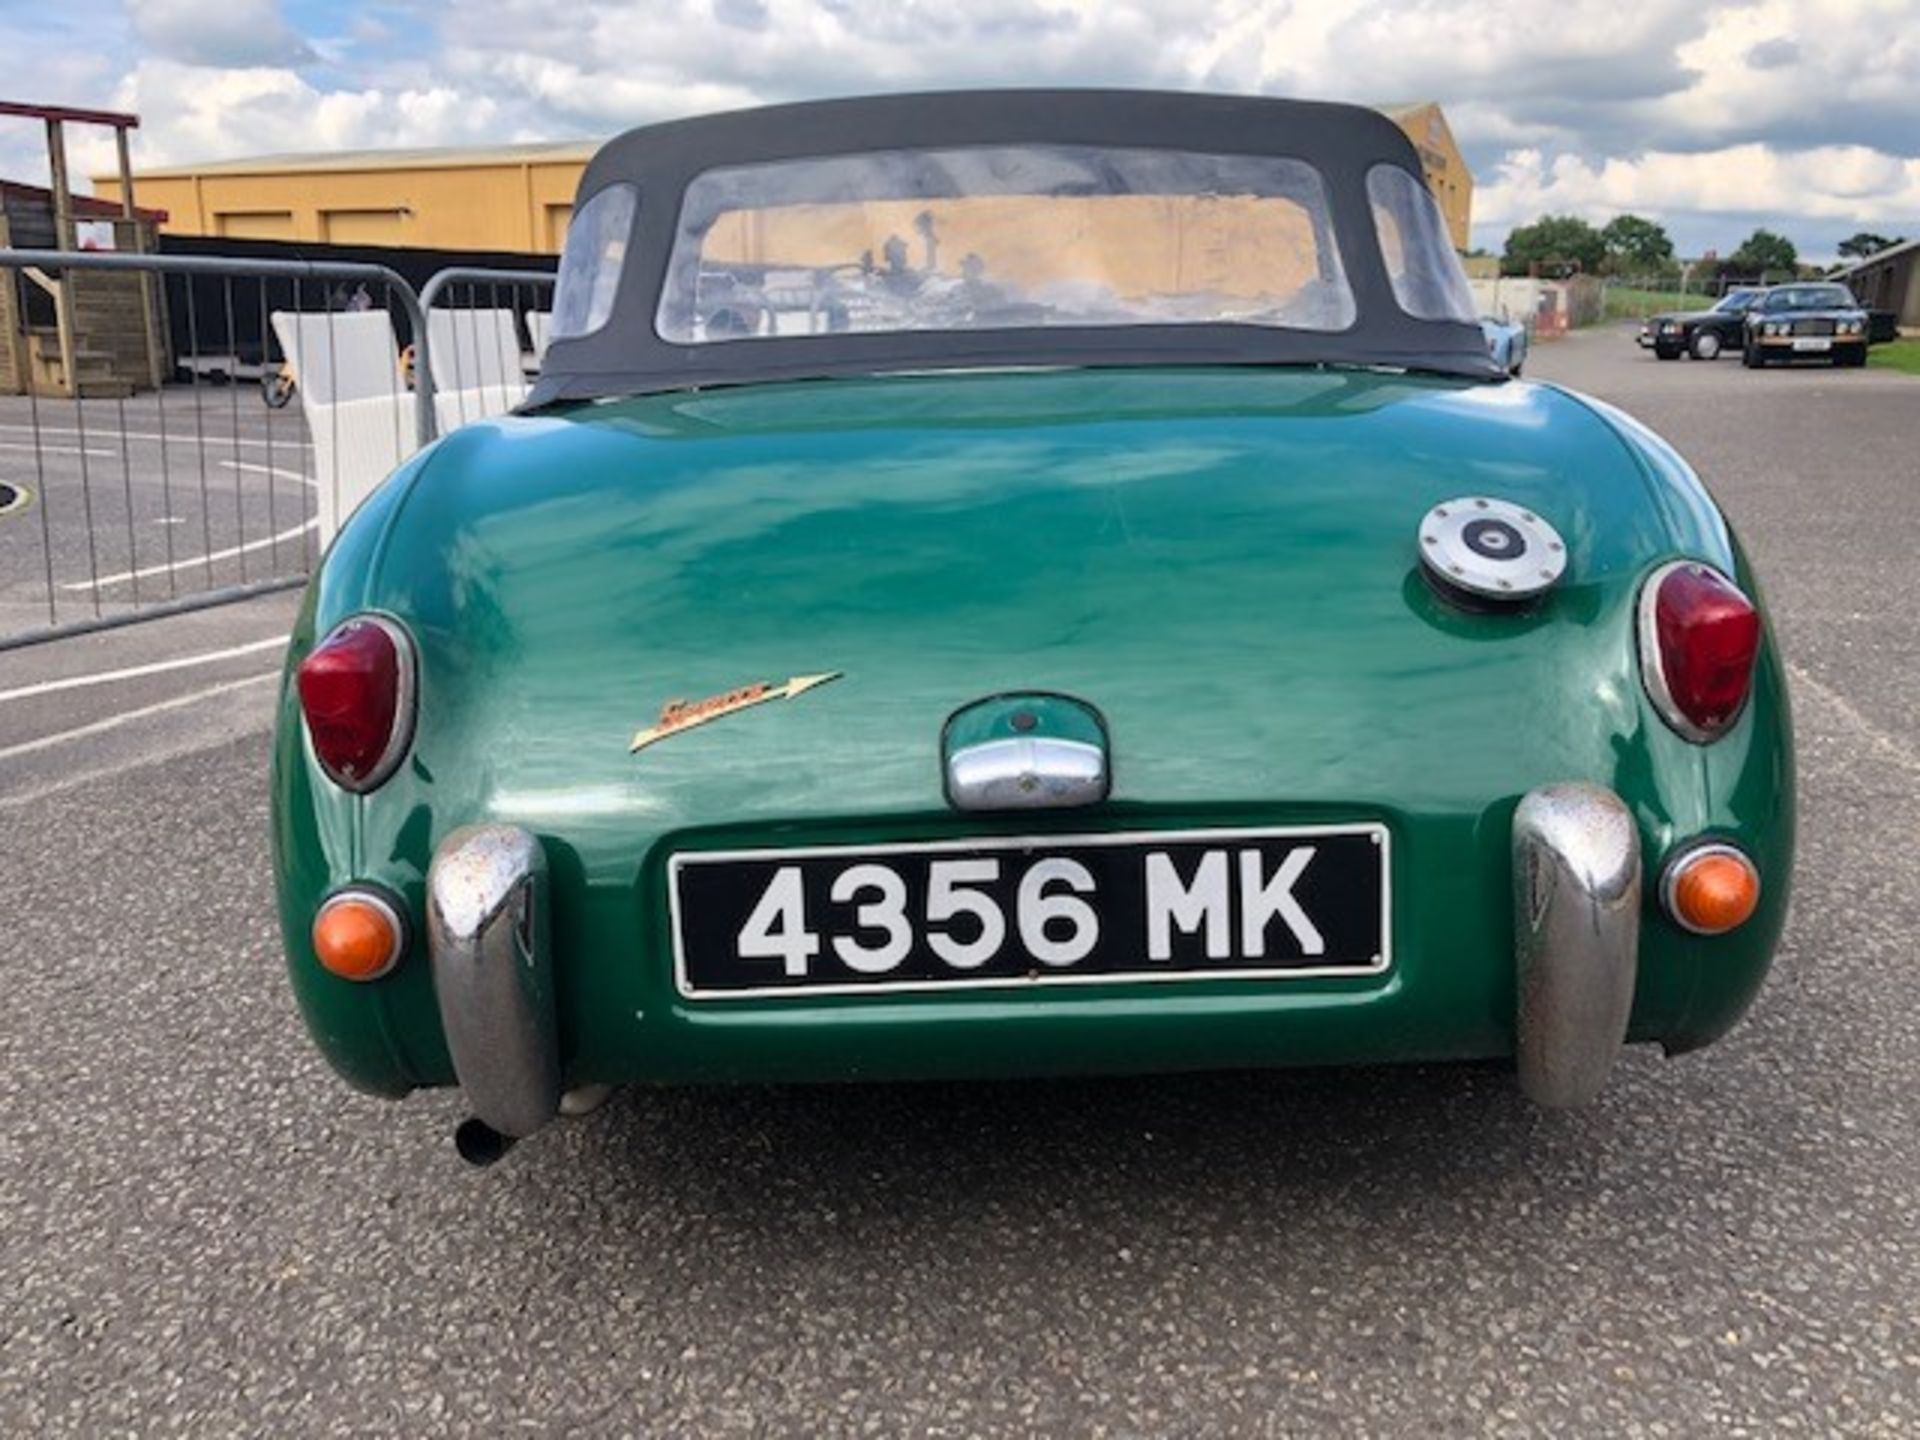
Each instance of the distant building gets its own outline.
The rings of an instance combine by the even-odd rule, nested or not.
[[[557,253],[563,241],[580,175],[598,144],[584,141],[485,148],[392,149],[267,156],[135,171],[135,186],[142,202],[168,211],[165,233],[226,238],[415,247],[440,250]],[[116,198],[118,185],[109,177],[99,177],[95,188],[103,197]]]
[[[1901,327],[1920,327],[1920,237],[1888,248],[1836,270],[1828,277],[1847,284],[1861,304],[1871,309],[1892,311]]]
[[[599,141],[497,147],[375,150],[258,157],[136,171],[134,179],[142,203],[167,211],[167,233],[231,238],[416,247],[457,251],[556,253],[561,248],[581,173]],[[1406,131],[1419,151],[1429,185],[1439,202],[1456,248],[1468,247],[1473,180],[1436,101],[1378,106]],[[118,199],[118,179],[103,175],[94,182],[103,199]]]
[[[1376,105],[1376,109],[1390,118],[1409,136],[1420,156],[1430,190],[1434,194],[1445,217],[1451,240],[1457,250],[1464,251],[1470,247],[1473,178],[1437,100]]]

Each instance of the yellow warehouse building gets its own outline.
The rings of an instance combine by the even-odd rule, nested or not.
[[[563,241],[578,181],[597,141],[484,148],[399,149],[270,156],[134,171],[138,203],[166,213],[164,232],[194,236],[543,254],[557,253]],[[1473,181],[1439,105],[1430,101],[1380,106],[1413,140],[1456,247],[1464,250],[1469,242]],[[95,177],[95,191],[103,199],[119,200],[118,177]]]

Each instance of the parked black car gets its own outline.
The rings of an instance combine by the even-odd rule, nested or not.
[[[1746,313],[1742,341],[1743,364],[1753,369],[1779,360],[1820,359],[1838,366],[1864,366],[1868,347],[1869,315],[1845,286],[1834,282],[1791,283],[1770,288]]]
[[[1743,342],[1743,326],[1747,311],[1765,292],[1757,287],[1730,290],[1712,308],[1700,311],[1658,314],[1644,321],[1637,341],[1644,348],[1651,348],[1660,360],[1672,360],[1684,353],[1698,359],[1709,360],[1717,358],[1722,351],[1739,349]]]

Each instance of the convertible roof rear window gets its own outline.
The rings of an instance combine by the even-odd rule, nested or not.
[[[571,218],[557,277],[550,336],[558,340],[589,335],[603,327],[611,315],[632,232],[637,202],[635,187],[617,183],[592,196]]]
[[[1357,311],[1335,240],[1325,183],[1314,165],[1290,157],[1060,144],[1025,144],[866,152],[706,169],[686,189],[656,318],[657,334],[670,343],[699,345],[772,337],[1224,323],[1336,333],[1353,325]]]
[[[1374,165],[1367,173],[1367,189],[1379,242],[1397,304],[1408,314],[1418,319],[1473,321],[1477,318],[1472,295],[1450,245],[1443,217],[1428,188],[1405,170],[1393,165]]]

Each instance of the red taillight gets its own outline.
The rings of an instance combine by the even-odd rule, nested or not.
[[[1697,562],[1677,562],[1657,570],[1644,587],[1640,608],[1641,665],[1647,691],[1667,723],[1691,741],[1706,742],[1724,734],[1738,717],[1747,699],[1761,636],[1760,616],[1754,605],[1729,579],[1710,567]]]
[[[339,624],[298,666],[295,681],[315,756],[330,778],[346,789],[363,793],[376,787],[390,775],[406,751],[413,723],[413,657],[406,633],[394,622],[378,616],[359,616]]]

